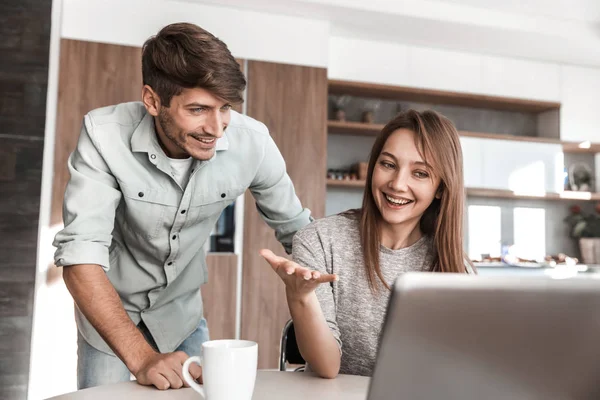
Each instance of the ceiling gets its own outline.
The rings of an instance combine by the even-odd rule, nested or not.
[[[330,22],[330,31],[333,36],[343,36],[479,53],[561,63],[600,67],[600,0],[360,0],[183,0],[190,2],[201,3],[324,20]]]

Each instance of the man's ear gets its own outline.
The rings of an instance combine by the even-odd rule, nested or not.
[[[149,85],[144,85],[142,89],[142,101],[149,114],[155,117],[159,115],[161,105],[160,98]]]

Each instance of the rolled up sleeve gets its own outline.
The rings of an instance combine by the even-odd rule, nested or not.
[[[109,249],[112,239],[112,233],[116,210],[121,198],[121,193],[115,178],[111,173],[102,156],[102,152],[98,142],[93,140],[93,130],[90,117],[86,116],[76,149],[68,159],[68,169],[70,173],[70,178],[65,193],[63,207],[63,215],[64,227],[55,237],[53,244],[57,249],[55,253],[55,265],[60,266],[66,266],[78,264],[97,264],[102,266],[105,270],[109,270]]]
[[[283,245],[287,254],[291,254],[294,234],[313,220],[309,209],[303,208],[295,192],[293,184],[286,170],[286,164],[280,152],[272,138],[268,135],[264,148],[260,165],[250,188],[251,192],[255,198],[258,211],[262,218],[275,232],[276,239]]]

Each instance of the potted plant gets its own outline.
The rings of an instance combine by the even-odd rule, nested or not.
[[[583,213],[580,206],[574,205],[570,207],[570,214],[565,218],[565,222],[569,225],[569,236],[578,240],[583,263],[588,264],[600,264],[600,202],[595,207],[595,213],[587,214]]]

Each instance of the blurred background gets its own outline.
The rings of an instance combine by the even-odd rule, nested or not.
[[[166,24],[183,21],[198,24],[226,42],[249,80],[244,103],[238,110],[267,124],[282,153],[300,198],[317,218],[360,206],[364,187],[364,168],[375,135],[393,115],[408,108],[437,110],[452,119],[461,133],[465,172],[465,251],[483,274],[530,274],[595,278],[600,260],[600,111],[600,3],[596,0],[376,0],[220,0],[2,0],[0,8],[0,255],[0,399],[42,399],[76,389],[76,332],[71,298],[62,283],[61,271],[53,265],[52,237],[62,226],[62,198],[67,179],[66,160],[77,140],[83,115],[93,108],[141,99],[141,44]],[[259,368],[276,368],[281,329],[289,316],[281,283],[256,254],[259,248],[281,249],[269,229],[260,219],[248,193],[226,209],[207,243],[210,283],[201,288],[212,338],[241,338],[259,341]]]

